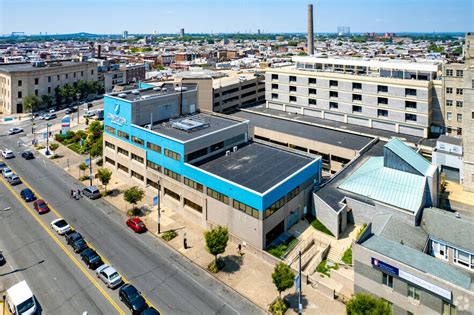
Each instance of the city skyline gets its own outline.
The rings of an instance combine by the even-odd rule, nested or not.
[[[224,3],[212,0],[198,2],[191,0],[182,1],[178,4],[171,1],[142,1],[140,6],[131,6],[123,0],[115,1],[112,6],[108,1],[95,2],[87,0],[77,4],[66,3],[56,0],[37,2],[26,0],[15,1],[7,0],[0,0],[0,34],[8,34],[14,32],[59,34],[83,32],[99,34],[118,34],[126,30],[130,33],[178,33],[181,27],[188,33],[257,33],[258,28],[263,33],[279,33],[306,32],[307,4],[314,3],[314,13],[315,33],[329,32],[334,33],[340,25],[349,26],[354,33],[361,32],[461,32],[474,30],[474,23],[472,17],[472,0],[458,0],[456,5],[443,1],[417,1],[411,0],[387,1],[381,6],[380,1],[366,0],[359,2],[357,6],[353,6],[353,2],[346,0],[332,2],[324,0],[311,2],[307,1],[228,1]],[[125,24],[120,14],[134,8],[137,14],[128,14]],[[103,23],[102,17],[108,16],[107,23]],[[76,23],[71,23],[72,18],[78,18]],[[230,26],[229,19],[234,20]],[[119,17],[115,19],[109,17]]]

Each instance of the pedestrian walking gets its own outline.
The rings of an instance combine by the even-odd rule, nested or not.
[[[242,246],[239,242],[238,247],[238,254],[241,255],[242,254],[241,251]]]
[[[70,191],[70,198],[73,198],[74,196],[74,191],[72,188]]]
[[[187,249],[187,239],[186,232],[184,232],[183,237],[183,245],[184,249]]]

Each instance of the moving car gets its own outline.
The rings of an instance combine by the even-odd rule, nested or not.
[[[89,248],[88,248],[83,251],[80,254],[83,261],[85,262],[89,269],[94,269],[102,265],[103,263],[101,258],[93,249]]]
[[[2,170],[2,174],[4,178],[7,178],[14,174],[12,170],[9,168],[3,168]]]
[[[96,111],[94,110],[89,110],[87,111],[83,114],[84,119],[85,118],[88,118],[93,117],[96,113]]]
[[[65,111],[66,116],[67,115],[72,113],[72,109],[71,108],[67,108]]]
[[[6,292],[6,303],[11,314],[36,314],[37,310],[37,307],[34,295],[26,282],[27,281],[22,281],[9,288]]]
[[[77,231],[73,231],[73,232],[66,235],[66,241],[68,245],[70,245],[80,239],[83,239],[82,235],[78,232]]]
[[[90,199],[97,199],[101,197],[101,195],[99,189],[95,186],[88,186],[83,189],[83,195],[89,198]]]
[[[54,113],[55,111],[54,107],[53,109],[52,107],[49,111],[49,113]]]
[[[96,269],[96,273],[99,279],[100,279],[106,284],[108,288],[113,288],[111,289],[118,287],[122,282],[122,278],[120,274],[112,267],[105,264],[104,264]]]
[[[142,233],[147,231],[147,229],[145,225],[141,219],[136,217],[135,217],[128,219],[126,222],[127,226],[137,233]]]
[[[44,200],[40,199],[38,200],[36,200],[33,204],[34,208],[39,214],[43,214],[49,212],[50,210],[48,206]]]
[[[71,229],[70,225],[63,219],[62,218],[54,220],[51,222],[51,226],[59,235],[63,235],[70,231]]]
[[[12,127],[14,128],[10,128],[8,131],[8,134],[10,135],[19,134],[17,133],[22,133],[24,130],[22,128],[16,127]]]
[[[45,114],[44,117],[45,120],[51,120],[57,118],[57,115],[53,113],[51,114]]]
[[[7,180],[10,184],[10,185],[14,186],[15,185],[21,184],[22,181],[21,180],[16,174],[11,174],[13,175],[9,176]]]
[[[10,159],[15,157],[14,153],[12,153],[14,152],[8,149],[6,149],[2,151],[2,156],[6,159]]]
[[[26,189],[21,190],[20,195],[24,200],[28,202],[36,200],[36,197],[32,190],[28,188],[24,188]]]
[[[21,156],[27,160],[34,159],[34,154],[30,151],[27,150],[27,151],[22,152]]]
[[[143,315],[160,315],[160,311],[159,313],[155,308],[151,307],[150,307],[146,309],[140,314]]]
[[[120,288],[119,293],[119,297],[122,302],[132,311],[132,314],[139,314],[148,307],[145,300],[141,295],[141,294],[133,285],[129,284],[125,284]]]
[[[88,246],[86,242],[83,238],[81,238],[72,243],[71,246],[75,253],[80,253],[84,250],[88,248]]]

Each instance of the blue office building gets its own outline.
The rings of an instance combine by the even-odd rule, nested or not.
[[[321,159],[252,141],[249,137],[249,126],[247,121],[233,117],[199,111],[197,101],[197,84],[176,84],[167,83],[157,87],[149,87],[127,92],[106,95],[104,99],[105,126],[104,141],[104,166],[115,169],[114,173],[138,184],[160,189],[161,206],[175,211],[197,223],[207,226],[226,225],[233,236],[258,249],[264,248],[301,219],[310,204],[312,188],[321,178]]]

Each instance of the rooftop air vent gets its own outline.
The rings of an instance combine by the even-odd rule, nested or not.
[[[140,93],[139,90],[134,90],[133,89],[132,94],[137,95],[141,94]]]
[[[120,93],[119,92],[118,97],[122,98],[126,98],[128,96],[124,93]]]
[[[161,88],[159,87],[154,87],[153,90],[156,91],[161,91]]]
[[[230,156],[231,152],[230,150],[227,150],[225,154],[226,156]]]

